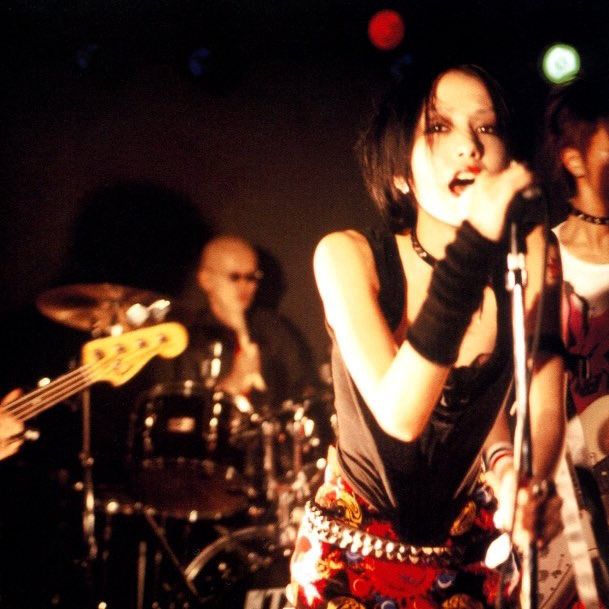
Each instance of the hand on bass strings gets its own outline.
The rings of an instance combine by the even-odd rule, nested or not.
[[[522,551],[529,547],[532,540],[536,540],[537,546],[541,549],[547,546],[549,542],[559,534],[563,528],[561,516],[562,500],[557,493],[553,482],[546,480],[537,480],[533,478],[526,486],[518,488],[516,471],[511,465],[502,474],[500,479],[494,474],[488,475],[488,480],[494,490],[498,500],[498,507],[495,517],[496,525],[503,530],[512,530],[512,540],[518,549]],[[516,510],[514,517],[514,506]]]
[[[6,410],[6,406],[11,402],[19,397],[23,392],[19,389],[14,389],[5,396],[0,403],[0,460],[11,456],[17,452],[23,442],[23,433],[24,427],[22,422],[17,419]]]

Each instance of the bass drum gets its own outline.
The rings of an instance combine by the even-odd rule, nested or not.
[[[224,535],[204,548],[185,569],[185,578],[193,584],[202,600],[202,607],[209,608],[226,607],[232,609],[282,609],[286,604],[285,587],[289,582],[289,560],[292,553],[296,530],[293,526],[282,528],[276,524],[249,526]]]
[[[249,412],[227,393],[211,391],[200,384],[188,381],[177,383],[159,384],[139,397],[131,414],[128,447],[128,468],[130,475],[130,491],[135,501],[163,516],[191,520],[206,519],[217,520],[233,516],[247,508],[249,490],[242,475],[246,439],[257,432]]]

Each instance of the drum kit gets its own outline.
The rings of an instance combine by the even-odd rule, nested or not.
[[[274,408],[257,409],[245,396],[234,396],[218,388],[220,344],[210,350],[210,361],[200,363],[206,377],[156,384],[140,394],[131,409],[125,458],[128,481],[118,489],[94,485],[94,460],[91,451],[91,398],[86,387],[82,392],[82,480],[83,530],[87,551],[85,562],[92,576],[96,606],[101,607],[176,609],[219,607],[280,607],[283,587],[287,584],[287,567],[303,506],[322,481],[326,450],[333,437],[332,424],[327,413],[328,396],[288,400]],[[154,292],[110,284],[83,284],[61,287],[45,293],[37,300],[38,309],[51,320],[92,334],[93,343],[161,327],[172,303]]]

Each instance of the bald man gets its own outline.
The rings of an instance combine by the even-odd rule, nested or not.
[[[232,394],[249,396],[256,403],[276,408],[287,399],[299,400],[317,384],[311,356],[302,339],[291,324],[276,311],[256,306],[255,297],[263,275],[259,268],[256,250],[244,239],[231,235],[221,235],[208,242],[201,253],[194,292],[187,301],[174,307],[175,318],[187,326],[190,336],[189,346],[185,354],[169,362],[158,363],[173,369],[173,380],[189,380],[211,384]],[[214,358],[215,349],[219,366],[210,366],[210,360]]]
[[[234,332],[236,342],[233,362],[231,368],[218,383],[219,387],[234,394],[248,394],[253,390],[263,392],[268,389],[262,373],[259,345],[252,340],[246,315],[254,300],[262,274],[258,268],[258,258],[254,249],[243,239],[233,236],[220,236],[209,242],[203,250],[197,275],[198,284],[207,296],[210,312],[218,322]]]

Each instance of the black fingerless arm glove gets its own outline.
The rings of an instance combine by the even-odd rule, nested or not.
[[[456,362],[462,340],[474,312],[480,305],[484,288],[487,283],[499,245],[482,236],[467,220],[457,232],[456,239],[446,249],[446,257],[435,265],[427,296],[416,319],[407,331],[407,339],[413,348],[426,359],[444,366],[450,366]]]

